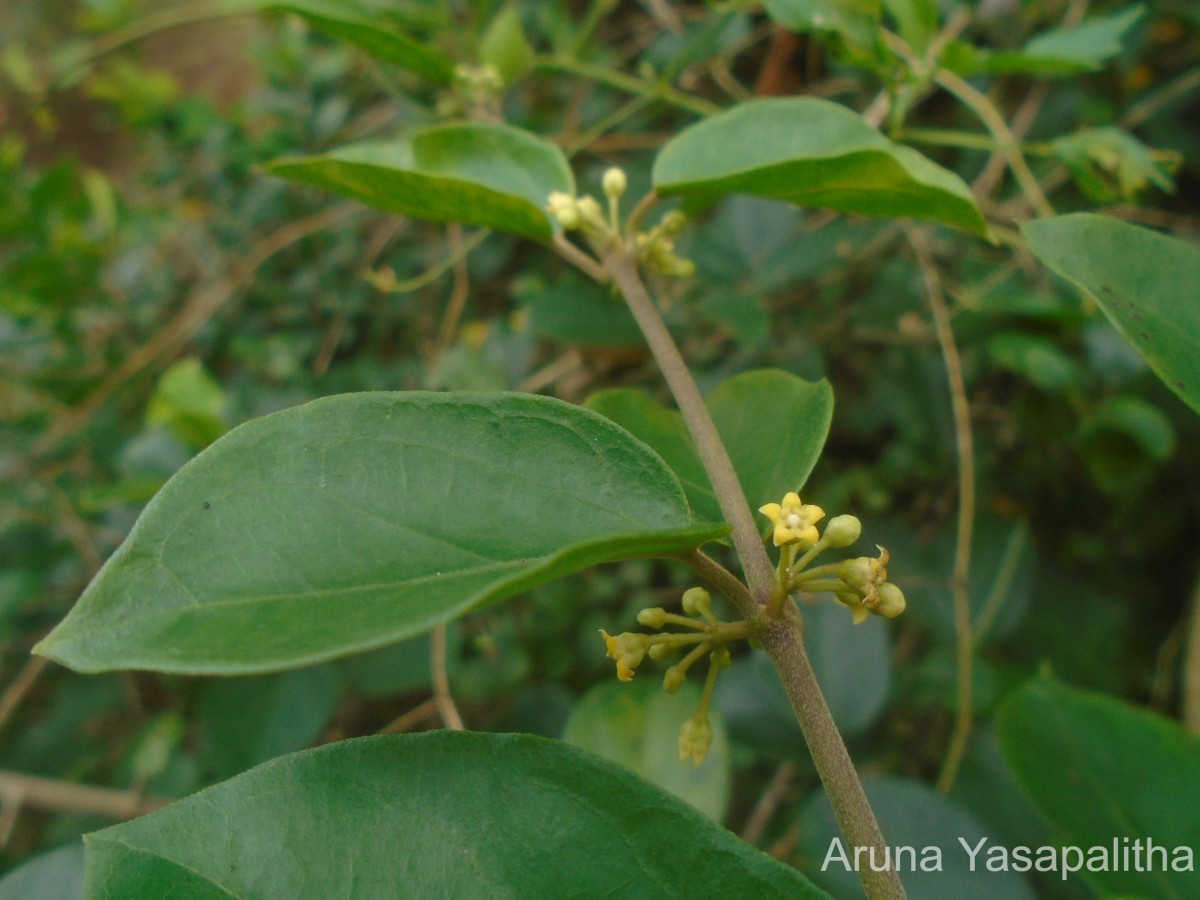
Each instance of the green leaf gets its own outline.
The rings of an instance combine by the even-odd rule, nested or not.
[[[880,22],[882,5],[881,0],[764,0],[763,6],[769,16],[789,30],[801,33],[817,33],[837,35],[853,51],[870,57],[870,51],[879,41],[878,29]]]
[[[37,856],[6,873],[0,881],[0,900],[80,900],[83,896],[84,874],[84,847],[77,838],[74,843]]]
[[[199,738],[206,758],[220,779],[229,777],[275,757],[307,747],[317,740],[337,707],[340,697],[339,679],[332,666],[327,665],[268,675],[214,680],[204,686],[198,712]]]
[[[1037,896],[1023,876],[1014,871],[988,871],[986,852],[989,847],[1003,846],[969,811],[938,794],[931,786],[901,777],[884,777],[864,780],[865,792],[890,848],[910,847],[914,849],[893,859],[910,898],[986,897],[990,900],[1033,900]],[[844,844],[825,793],[819,790],[801,809],[799,817],[801,868],[811,873],[814,880],[844,900],[864,896],[856,871],[847,871],[843,859],[854,860],[854,849]],[[971,871],[971,857],[959,841],[965,841],[973,850],[982,839],[987,839],[975,860],[975,870]],[[834,840],[841,840],[846,856],[840,854]]]
[[[673,695],[664,692],[651,663],[646,663],[641,674],[631,685],[609,680],[594,687],[578,701],[566,724],[562,738],[569,743],[626,767],[690,804],[715,821],[723,821],[728,807],[732,765],[724,726],[719,715],[710,710],[709,718],[713,729],[713,743],[701,766],[679,760],[678,743],[680,728],[696,711],[701,695],[700,686],[690,682]]]
[[[574,192],[574,180],[567,161],[559,149],[520,129],[491,124],[447,124],[418,129],[408,137],[391,141],[355,144],[316,156],[278,159],[266,167],[276,175],[330,190],[381,209],[424,221],[457,222],[497,229],[544,241],[552,238],[552,223],[544,208],[552,191]]]
[[[1118,55],[1122,50],[1122,41],[1130,29],[1145,13],[1144,7],[1136,5],[1107,16],[1093,18],[1075,27],[1047,31],[1032,38],[1021,50],[1021,55],[1030,60],[1045,61],[1060,65],[1075,65],[1075,71],[1094,71],[1100,69],[1102,62]]]
[[[1078,874],[1102,893],[1184,899],[1200,896],[1200,873],[1174,871],[1175,847],[1190,847],[1189,859],[1194,855],[1200,828],[1200,739],[1169,720],[1103,695],[1071,688],[1046,675],[1032,679],[1012,694],[998,713],[997,726],[1002,752],[1023,789],[1059,832],[1063,845],[1107,848],[1110,858],[1109,871],[1083,871]],[[1134,840],[1167,848],[1167,872],[1159,862],[1152,870],[1137,872],[1119,858],[1111,860],[1114,841],[1131,849]]]
[[[937,3],[932,0],[883,0],[884,8],[896,21],[900,36],[918,56],[923,56],[932,37],[937,33],[940,17]]]
[[[1159,377],[1194,410],[1200,410],[1200,249],[1145,228],[1095,214],[1079,213],[1025,223],[1021,228],[1032,252],[1050,269],[1071,282],[1099,305],[1120,333],[1141,354]]]
[[[746,844],[690,807],[626,770],[557,741],[526,735],[439,733],[353,739],[276,760],[151,815],[86,836],[88,898],[185,896],[240,897],[287,900],[298,897],[578,897],[623,894],[645,898],[676,898],[701,890],[706,897],[815,898],[827,896],[794,870]]]
[[[989,354],[997,364],[1025,378],[1043,390],[1054,393],[1061,392],[1078,385],[1083,374],[1080,365],[1055,341],[1046,337],[1019,331],[1006,331],[992,336],[987,344]]]
[[[453,64],[449,57],[424,42],[418,41],[381,23],[379,12],[353,0],[224,0],[226,8],[235,13],[258,12],[289,12],[300,16],[316,29],[353,45],[381,60],[421,74],[440,84],[448,84],[453,76]]]
[[[780,370],[768,369],[743,373],[720,384],[705,401],[727,448],[748,501],[754,510],[768,502],[778,502],[787,491],[800,490],[819,457],[832,419],[833,393],[827,381],[809,382]],[[589,398],[585,405],[611,419],[651,446],[667,463],[679,478],[697,515],[719,522],[721,511],[681,415],[658,404],[644,393],[630,388],[601,391]]]
[[[512,84],[533,68],[534,52],[525,35],[519,12],[514,3],[501,9],[490,22],[480,41],[479,55],[482,62],[494,66],[506,85]]]
[[[199,359],[191,358],[173,364],[163,373],[147,406],[146,421],[148,427],[163,426],[182,442],[193,448],[201,449],[222,435],[227,427],[225,421],[225,398],[219,383],[205,370]]]
[[[831,102],[808,97],[751,101],[708,118],[684,130],[664,146],[653,167],[653,182],[659,194],[708,196],[726,193],[740,193],[878,217],[910,217],[941,222],[984,235],[988,229],[968,187],[956,176],[907,147],[894,144],[849,109]]]
[[[995,52],[975,47],[963,41],[951,41],[942,56],[942,64],[963,75],[992,74],[1021,74],[1051,76],[1065,76],[1101,70],[1103,62],[1120,54],[1126,34],[1144,13],[1144,7],[1137,5],[1104,17],[1095,17],[1078,26],[1047,31],[1035,36],[1020,50]]]
[[[535,337],[583,345],[609,347],[645,347],[644,339],[627,306],[618,298],[614,297],[607,286],[569,274],[548,285],[530,278],[530,285],[521,289],[519,299],[528,315],[528,328]]]
[[[194,673],[251,673],[283,669],[395,643],[491,601],[595,564],[631,556],[677,554],[726,533],[726,526],[694,525],[678,481],[650,450],[604,418],[550,398],[520,394],[443,394],[417,392],[352,394],[330,397],[254,420],[232,431],[180,470],[146,508],[127,540],[99,573],[67,618],[38,647],[38,652],[83,671],[132,668]]]
[[[1067,166],[1080,189],[1095,203],[1104,204],[1130,200],[1150,184],[1170,194],[1176,189],[1171,175],[1181,161],[1178,156],[1149,148],[1128,132],[1117,127],[1084,129],[1057,139],[1051,145],[1056,156]]]

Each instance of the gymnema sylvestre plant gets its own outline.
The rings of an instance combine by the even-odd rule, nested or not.
[[[775,368],[742,373],[702,397],[654,299],[697,268],[679,248],[697,214],[724,195],[740,194],[866,217],[901,220],[928,281],[940,338],[952,354],[928,224],[1028,250],[1093,299],[1182,400],[1200,411],[1200,360],[1182,335],[1200,330],[1200,312],[1183,297],[1200,279],[1200,253],[1177,240],[1094,213],[1055,216],[1004,123],[959,71],[1057,73],[1099,66],[1108,46],[1051,41],[1020,54],[970,57],[929,1],[887,2],[899,30],[885,29],[879,4],[766,3],[767,11],[786,27],[810,33],[883,79],[885,90],[866,116],[830,101],[805,97],[748,100],[720,110],[661,81],[626,76],[633,85],[698,117],[656,152],[649,189],[637,197],[621,167],[606,170],[597,196],[578,190],[568,158],[553,142],[499,120],[502,92],[532,66],[533,52],[512,9],[500,11],[472,64],[460,63],[350,6],[313,2],[257,4],[292,11],[314,26],[443,87],[444,121],[410,129],[400,137],[272,163],[270,172],[415,219],[507,232],[549,247],[628,306],[678,407],[678,417],[621,391],[602,392],[583,407],[528,393],[383,392],[331,396],[245,423],[186,464],[155,497],[73,610],[34,651],[83,673],[125,669],[219,675],[272,672],[368,651],[431,631],[475,609],[600,563],[653,556],[690,567],[696,579],[672,606],[645,608],[634,622],[613,622],[598,635],[620,681],[659,677],[667,693],[702,680],[699,704],[677,736],[681,765],[700,765],[714,740],[709,714],[714,685],[747,641],[764,649],[787,692],[852,859],[868,898],[906,896],[879,827],[810,664],[797,595],[824,595],[856,623],[905,612],[904,585],[889,580],[890,550],[871,541],[871,522],[802,500],[829,426],[833,390]],[[648,782],[565,744],[532,736],[450,731],[353,739],[282,757],[145,817],[87,837],[87,896],[589,896],[827,897],[799,872],[753,848]],[[901,136],[907,112],[940,87],[978,114],[1037,217],[1016,231],[986,217],[960,177],[880,131]],[[972,717],[968,676],[948,764],[950,781]],[[955,612],[961,664],[970,667],[971,623],[957,583]],[[339,866],[308,865],[313,849],[334,849]],[[1111,43],[1129,26],[1121,20],[1103,32]],[[1048,707],[1066,696],[1046,681]],[[972,491],[968,445],[962,491]]]

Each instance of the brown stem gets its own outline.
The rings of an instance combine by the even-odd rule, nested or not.
[[[784,619],[767,621],[764,607],[770,597],[776,577],[731,462],[688,369],[637,272],[635,261],[626,248],[616,247],[605,258],[605,269],[625,298],[679,406],[726,518],[733,525],[733,541],[746,573],[750,591],[721,587],[734,603],[752,607],[742,613],[760,628],[759,637],[783,682],[843,834],[851,847],[869,847],[875,859],[886,859],[883,837],[803,646],[800,616],[791,602],[783,604]],[[907,896],[895,870],[876,871],[868,865],[858,871],[869,900],[895,900]],[[697,551],[685,558],[707,577],[728,583],[720,566]]]
[[[771,622],[758,636],[779,673],[838,822],[849,847],[870,847],[874,859],[884,859],[885,845],[883,836],[839,731],[822,693],[803,644],[801,627],[796,613],[796,621]],[[896,900],[907,896],[895,869],[876,871],[869,865],[859,867],[859,874],[865,893],[870,900]]]
[[[622,247],[610,252],[604,263],[605,269],[624,297],[662,372],[686,422],[724,515],[733,528],[732,538],[752,593],[759,603],[765,603],[770,595],[774,572],[747,504],[736,473],[697,387],[681,355],[639,276],[633,257]]]

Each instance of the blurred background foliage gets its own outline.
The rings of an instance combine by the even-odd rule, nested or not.
[[[413,388],[538,391],[579,403],[601,387],[640,386],[668,400],[632,322],[610,295],[531,242],[401,220],[265,175],[262,164],[445,117],[463,99],[335,40],[294,15],[203,16],[169,29],[171,10],[135,0],[20,0],[0,6],[0,667],[0,769],[170,798],[189,793],[284,752],[353,735],[437,727],[428,640],[283,675],[221,680],[135,673],[86,677],[30,660],[29,648],[63,615],[163,481],[224,431],[255,416],[334,392]],[[763,365],[831,381],[837,401],[830,440],[803,496],[829,510],[862,516],[870,542],[887,545],[911,615],[852,628],[845,613],[826,604],[808,610],[808,640],[828,698],[886,819],[922,804],[953,812],[945,833],[979,827],[1007,843],[1043,843],[1047,833],[1001,763],[989,721],[1004,695],[1044,665],[1069,684],[1105,691],[1176,717],[1195,709],[1200,650],[1189,635],[1200,542],[1200,423],[1080,295],[1017,251],[942,230],[932,233],[974,422],[979,502],[969,589],[978,630],[973,701],[980,720],[949,803],[932,790],[952,729],[956,682],[950,585],[958,492],[951,397],[920,271],[899,226],[733,197],[699,213],[681,249],[698,264],[695,280],[663,289],[667,316],[703,388]],[[642,560],[599,569],[470,616],[449,631],[445,671],[468,727],[563,736],[629,764],[775,854],[810,869],[826,823],[799,731],[769,664],[754,652],[740,656],[718,690],[725,737],[695,773],[674,762],[674,735],[690,707],[658,692],[615,692],[596,629],[631,627],[638,608],[675,603],[689,582],[680,566]],[[508,78],[502,116],[565,147],[586,191],[612,163],[627,168],[635,194],[648,183],[654,148],[695,118],[688,97],[725,105],[754,96],[804,92],[865,110],[894,74],[861,60],[838,32],[794,35],[751,3],[403,1],[373,6],[458,61],[494,60]],[[1195,241],[1200,235],[1200,16],[1187,0],[1148,2],[1107,62],[1041,81],[1017,69],[979,81],[1028,144],[1032,167],[1058,212],[1094,208]],[[1031,215],[1026,199],[992,158],[973,116],[942,92],[916,100],[898,134],[974,184],[997,227]],[[1120,3],[989,0],[968,5],[959,54],[1012,51],[1065,21],[1122,14]],[[0,861],[6,869],[112,820],[71,809],[24,805],[8,790],[0,817]],[[1016,879],[995,886],[1001,896],[1089,896],[1083,883]],[[518,21],[530,45],[503,37]]]

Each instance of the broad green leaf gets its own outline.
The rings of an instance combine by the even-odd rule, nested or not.
[[[968,187],[956,176],[911,149],[891,142],[853,111],[832,102],[811,98],[791,98],[751,101],[690,126],[664,146],[653,167],[653,182],[660,195],[708,195],[739,193],[878,217],[909,217],[940,222],[985,235],[988,229]]]
[[[621,558],[679,553],[726,533],[726,526],[694,525],[679,483],[651,450],[602,417],[550,398],[520,394],[380,393],[338,395],[270,415],[236,428],[184,467],[149,504],[126,541],[106,564],[68,616],[36,650],[80,671],[133,668],[194,673],[256,673],[293,667],[395,643],[483,604],[592,565]]]
[[[525,35],[519,12],[514,3],[502,8],[494,17],[480,40],[479,55],[482,62],[494,66],[506,85],[511,84],[527,73],[533,66],[534,52]]]
[[[268,760],[310,746],[319,737],[337,707],[341,692],[337,673],[331,664],[267,675],[216,679],[203,686],[197,718],[200,744],[206,759],[219,779],[230,777]]]
[[[421,74],[438,83],[449,83],[453,74],[453,64],[450,58],[427,43],[416,40],[387,26],[377,10],[354,0],[224,0],[225,7],[232,13],[263,12],[289,12],[300,16],[316,29],[353,45],[381,60]]]
[[[723,722],[715,710],[709,712],[713,730],[713,744],[700,767],[679,760],[678,741],[680,728],[696,711],[702,693],[698,684],[688,683],[675,694],[664,693],[654,662],[647,661],[632,685],[609,680],[594,687],[578,701],[566,724],[562,739],[601,757],[623,765],[665,790],[686,801],[715,821],[723,821],[729,802],[732,763]]]
[[[800,490],[823,449],[832,416],[833,396],[828,381],[809,382],[783,371],[770,369],[743,373],[720,384],[705,401],[728,451],[749,503],[755,509],[768,502],[778,502],[787,491]],[[621,425],[656,450],[678,476],[697,515],[716,521],[722,519],[719,507],[681,415],[662,406],[638,390],[616,389],[595,393],[585,404]]]
[[[459,222],[510,232],[540,240],[552,238],[552,223],[544,208],[552,191],[574,192],[573,174],[560,150],[529,133],[515,128],[492,124],[448,124],[421,128],[404,139],[350,145],[321,155],[274,160],[267,169],[281,177],[321,187],[381,209],[424,221]]]
[[[1055,827],[1064,846],[1106,848],[1111,861],[1113,843],[1128,847],[1132,858],[1134,840],[1166,848],[1166,869],[1159,860],[1151,870],[1134,871],[1119,858],[1109,863],[1109,871],[1083,871],[1078,874],[1104,895],[1121,894],[1184,899],[1200,896],[1200,873],[1176,871],[1177,848],[1184,847],[1192,870],[1200,831],[1200,739],[1171,721],[1105,695],[1073,689],[1048,676],[1038,676],[1014,692],[998,712],[997,727],[1002,752],[1024,791]]]
[[[864,788],[889,848],[913,848],[892,859],[910,898],[987,898],[991,900],[1034,900],[1036,895],[1024,876],[1012,870],[988,871],[987,850],[1005,846],[960,805],[939,795],[930,785],[901,777],[882,777],[864,781]],[[801,869],[842,900],[850,900],[864,896],[856,871],[846,869],[845,860],[853,861],[855,851],[842,840],[825,793],[819,790],[801,809],[799,817]],[[972,871],[971,856],[961,842],[966,842],[972,850],[979,848]],[[876,866],[884,862],[876,857]]]
[[[1023,74],[1047,76],[1065,76],[1100,70],[1104,62],[1120,54],[1125,35],[1143,15],[1144,7],[1137,5],[1104,17],[1095,17],[1075,27],[1056,29],[1039,34],[1018,51],[992,51],[978,48],[964,41],[951,41],[941,56],[942,64],[964,75],[991,74]]]
[[[1193,409],[1200,413],[1200,249],[1154,231],[1096,214],[1078,213],[1030,222],[1021,227],[1032,252],[1054,272],[1070,281],[1098,304],[1121,334],[1134,346],[1160,378]]]
[[[144,818],[87,835],[87,897],[250,897],[273,900],[313,897],[393,898],[398,897],[584,897],[624,895],[651,898],[691,897],[818,898],[827,896],[794,870],[746,844],[683,803],[621,767],[559,742],[527,735],[434,732],[430,734],[353,739],[278,759]]]
[[[84,850],[82,842],[77,840],[71,844],[37,856],[6,873],[0,881],[0,900],[82,900],[84,879]]]

